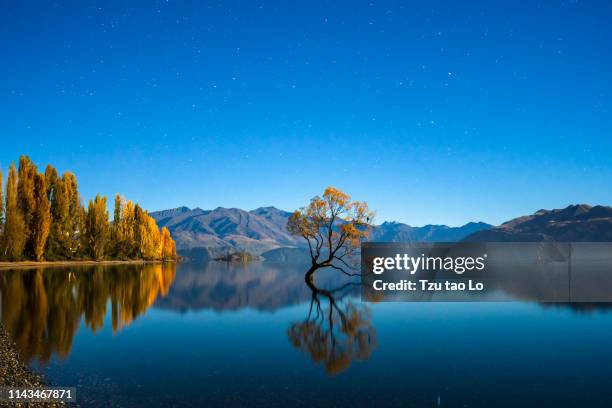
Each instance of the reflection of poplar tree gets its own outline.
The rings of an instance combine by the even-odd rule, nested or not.
[[[74,336],[81,320],[91,330],[95,332],[103,327],[109,302],[112,308],[111,318],[113,332],[128,325],[150,307],[158,297],[166,295],[176,275],[176,264],[172,263],[159,264],[80,267],[63,268],[48,270],[42,268],[18,271],[10,274],[0,274],[0,290],[3,295],[0,299],[1,323],[12,333],[21,355],[27,361],[36,358],[42,362],[47,362],[54,353],[61,358],[69,354]]]

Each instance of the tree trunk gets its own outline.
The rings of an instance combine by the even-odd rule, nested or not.
[[[305,278],[306,281],[312,283],[313,283],[314,277],[314,273],[319,267],[320,266],[316,265],[313,264],[306,273]]]

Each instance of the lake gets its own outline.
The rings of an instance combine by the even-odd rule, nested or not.
[[[98,266],[0,271],[1,319],[25,359],[53,385],[77,387],[77,399],[82,407],[166,407],[267,407],[271,406],[336,407],[587,407],[612,407],[612,311],[605,306],[538,304],[523,298],[514,302],[484,303],[361,303],[357,286],[336,271],[320,271],[312,288],[304,280],[305,265],[256,263],[230,264],[213,262],[153,265]]]

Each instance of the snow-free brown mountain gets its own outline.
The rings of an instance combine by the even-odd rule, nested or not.
[[[227,208],[219,207],[213,210],[191,209],[183,207],[149,214],[155,218],[160,226],[166,226],[170,231],[177,244],[177,250],[192,257],[208,259],[222,256],[229,251],[242,251],[257,255],[272,249],[282,247],[295,247],[303,245],[298,237],[291,236],[285,226],[290,213],[271,207],[264,207],[249,211],[233,208]]]
[[[495,228],[476,232],[468,236],[463,240],[474,242],[535,242],[539,241],[576,242],[599,242],[612,241],[612,207],[598,205],[593,207],[585,204],[571,205],[562,209],[540,210],[531,215],[515,218]]]
[[[263,256],[267,259],[279,260],[298,259],[303,255],[299,249],[304,249],[306,244],[302,238],[290,235],[286,228],[286,224],[291,213],[272,207],[263,207],[250,211],[234,208],[219,207],[213,210],[192,209],[185,207],[150,213],[156,219],[160,227],[164,226],[168,227],[177,245],[177,250],[184,256],[193,260],[204,260],[213,259],[224,255],[228,252],[241,251]],[[386,222],[372,228],[371,241],[408,242],[459,241],[473,232],[493,227],[484,223],[469,223],[460,227],[450,227],[443,225],[429,225],[422,227],[415,227],[395,222]]]

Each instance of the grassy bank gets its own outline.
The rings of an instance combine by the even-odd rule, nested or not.
[[[68,266],[91,265],[110,265],[133,264],[145,264],[152,263],[173,262],[175,261],[158,261],[136,260],[106,260],[102,261],[88,260],[69,260],[65,261],[43,261],[39,262],[35,261],[24,261],[8,262],[0,261],[0,269],[32,268],[33,267],[55,267]]]

